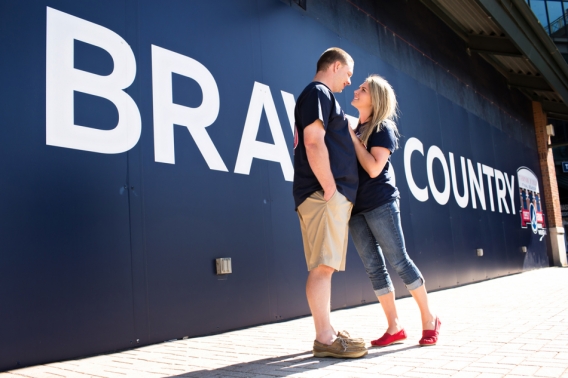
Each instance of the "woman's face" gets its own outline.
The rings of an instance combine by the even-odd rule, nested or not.
[[[354,92],[354,97],[351,103],[354,107],[361,111],[367,109],[372,111],[372,103],[371,96],[369,90],[369,85],[366,81],[358,87]]]

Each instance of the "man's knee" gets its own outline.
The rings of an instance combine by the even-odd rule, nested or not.
[[[315,268],[311,270],[309,274],[315,276],[327,277],[331,277],[332,275],[335,271],[335,269],[331,267],[326,265],[321,264]]]

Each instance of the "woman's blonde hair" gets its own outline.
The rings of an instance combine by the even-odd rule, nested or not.
[[[365,79],[368,84],[373,108],[370,119],[364,128],[361,132],[360,140],[366,145],[370,136],[373,131],[379,132],[384,128],[387,123],[393,129],[396,139],[395,149],[398,148],[398,143],[399,133],[395,121],[398,116],[398,109],[396,97],[392,86],[382,77],[378,75],[371,75]]]

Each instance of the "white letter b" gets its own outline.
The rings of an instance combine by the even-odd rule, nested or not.
[[[139,111],[133,99],[122,90],[132,83],[136,74],[136,64],[134,55],[129,45],[119,35],[104,27],[54,9],[47,7],[46,56],[46,145],[110,154],[125,152],[135,146],[141,135],[141,120]],[[74,124],[74,91],[85,93],[104,98],[112,102],[118,110],[119,122],[113,130],[103,130]],[[114,63],[113,73],[103,76],[79,70],[74,68],[74,39],[100,47],[110,54]]]

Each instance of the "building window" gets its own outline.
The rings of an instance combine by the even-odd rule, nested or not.
[[[561,2],[553,1],[547,1],[547,7],[549,22],[549,32],[552,37],[566,37],[566,25],[564,15],[563,5]]]
[[[568,0],[525,0],[547,33],[554,38],[566,38],[568,34],[567,32],[568,10]]]

